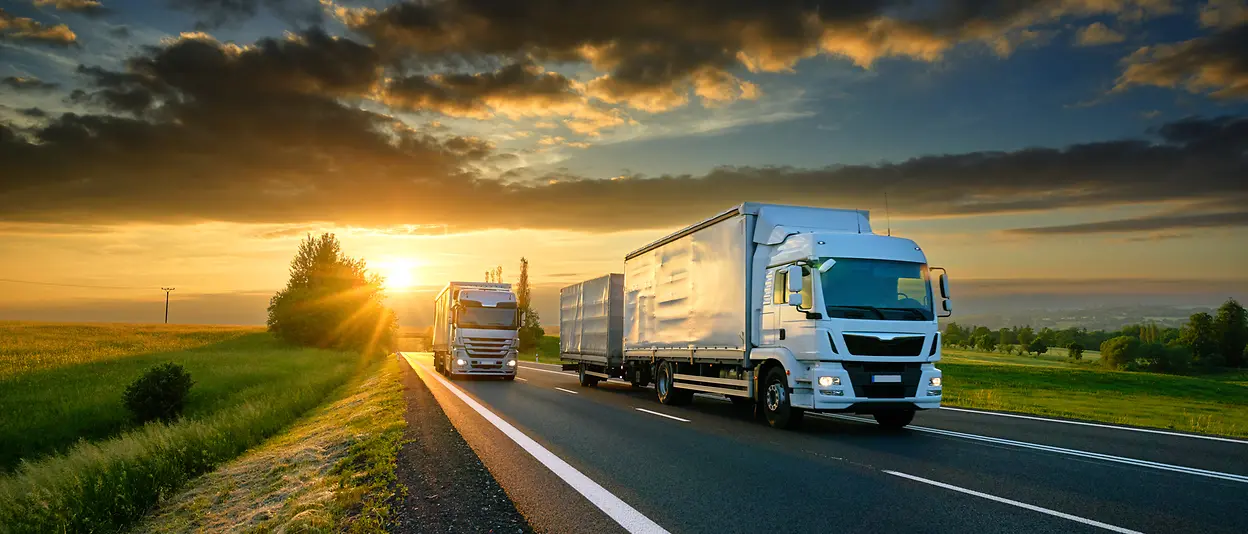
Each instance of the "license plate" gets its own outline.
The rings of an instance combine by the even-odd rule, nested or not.
[[[901,383],[901,375],[876,375],[872,377],[874,383]]]

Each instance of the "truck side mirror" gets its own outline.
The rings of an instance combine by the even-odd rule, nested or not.
[[[946,299],[950,298],[949,282],[947,274],[943,273],[938,278],[939,283],[939,287],[942,298]]]
[[[792,306],[801,308],[804,304],[802,296],[804,282],[803,277],[803,268],[799,265],[791,265],[787,268],[786,277],[787,289],[789,293],[787,303]]]

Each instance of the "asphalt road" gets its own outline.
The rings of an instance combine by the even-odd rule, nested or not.
[[[896,434],[883,431],[867,418],[808,416],[801,431],[779,431],[758,423],[723,400],[699,395],[690,407],[670,407],[657,404],[650,389],[637,390],[614,380],[589,389],[578,386],[575,376],[551,366],[523,363],[517,382],[473,380],[450,383],[434,372],[427,355],[404,353],[457,428],[535,531],[554,532],[900,532],[1248,532],[1248,441],[1215,439],[950,410],[919,413],[912,427]]]

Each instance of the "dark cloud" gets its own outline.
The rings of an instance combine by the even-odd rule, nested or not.
[[[52,7],[60,11],[74,12],[94,16],[103,15],[107,10],[99,0],[34,0],[34,5],[41,7]]]
[[[393,80],[387,87],[385,99],[388,104],[401,108],[436,111],[449,115],[482,116],[498,111],[507,114],[543,114],[546,109],[580,105],[585,98],[573,87],[571,80],[557,73],[544,71],[541,67],[530,63],[516,63],[492,72],[474,74],[414,75]]]
[[[237,24],[252,18],[263,12],[267,12],[278,18],[301,27],[306,27],[320,25],[324,20],[324,11],[319,0],[169,0],[172,6],[200,16],[199,27],[207,29]]]
[[[31,118],[44,118],[48,116],[47,112],[39,108],[32,107],[30,108],[25,108],[18,111],[25,116]]]
[[[1248,226],[1248,210],[1239,212],[1196,214],[1168,214],[1099,222],[1068,225],[1014,229],[1007,232],[1015,234],[1077,234],[1151,232],[1163,230],[1239,227]]]
[[[585,61],[604,74],[589,86],[592,96],[650,111],[660,111],[687,103],[691,93],[713,103],[757,94],[757,89],[744,84],[730,72],[742,70],[785,71],[799,60],[821,54],[844,57],[864,67],[885,56],[932,60],[960,42],[982,42],[1003,56],[1025,42],[1043,39],[1042,33],[1031,29],[1070,16],[1108,15],[1137,17],[1169,11],[1168,2],[1153,0],[1046,0],[1022,2],[985,2],[981,0],[946,0],[935,2],[840,0],[688,0],[677,2],[662,0],[448,0],[437,2],[404,2],[379,10],[364,8],[335,8],[337,17],[378,44],[388,55],[416,54],[425,61],[474,63],[485,58],[533,58],[541,62]]]
[[[1214,34],[1174,44],[1164,44],[1142,47],[1123,60],[1125,67],[1123,74],[1118,78],[1115,91],[1123,91],[1133,86],[1146,85],[1170,88],[1181,88],[1194,94],[1208,94],[1216,98],[1227,99],[1248,99],[1248,24],[1240,24]]]
[[[30,18],[19,17],[0,9],[0,41],[27,42],[59,46],[70,46],[76,44],[77,38],[76,34],[65,24],[46,25]]]
[[[0,83],[13,89],[21,91],[45,91],[55,89],[59,85],[55,83],[45,82],[37,78],[31,77],[10,76],[0,79]]]

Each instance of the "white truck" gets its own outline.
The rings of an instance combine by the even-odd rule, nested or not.
[[[942,372],[933,364],[942,357],[937,318],[951,315],[947,275],[940,268],[929,268],[924,252],[910,239],[873,234],[865,211],[744,203],[627,254],[623,272],[576,284],[561,290],[561,352],[567,369],[577,369],[582,386],[592,386],[600,380],[620,378],[642,388],[652,383],[659,402],[671,405],[690,403],[695,392],[724,395],[739,405],[752,406],[773,427],[790,428],[800,424],[805,411],[869,413],[885,428],[900,428],[910,423],[916,411],[940,407]],[[935,296],[928,271],[940,271]]]
[[[432,345],[435,369],[453,379],[464,376],[495,376],[514,381],[517,366],[518,330],[522,323],[516,297],[508,283],[464,282],[451,282],[436,296]]]

